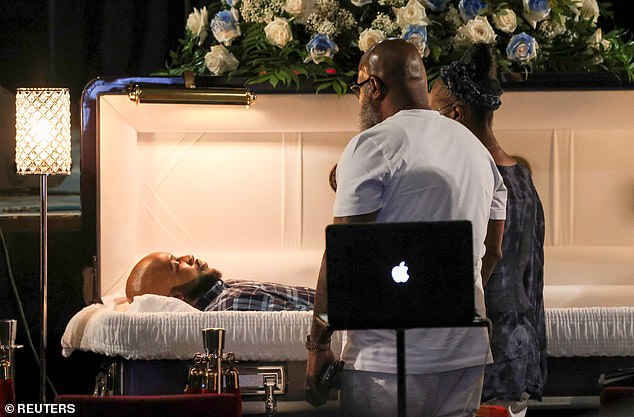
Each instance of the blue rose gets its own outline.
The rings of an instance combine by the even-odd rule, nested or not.
[[[333,58],[339,49],[336,43],[331,40],[328,35],[317,33],[310,40],[306,46],[306,49],[309,54],[305,60],[305,62],[310,62],[311,60],[315,63],[323,62],[327,58]]]
[[[233,40],[241,35],[240,27],[238,23],[239,16],[236,9],[232,9],[230,10],[224,10],[217,13],[213,18],[210,25],[214,36],[218,41],[226,45],[230,45]]]
[[[223,0],[224,3],[228,6],[232,8],[236,6],[239,1],[240,0]]]
[[[426,26],[418,25],[409,25],[405,27],[401,37],[405,40],[415,45],[419,51],[419,52],[423,57],[426,48],[427,36],[427,30]]]
[[[487,4],[480,0],[460,0],[459,7],[460,16],[462,17],[463,21],[467,22],[475,17],[488,8]]]
[[[445,11],[450,0],[423,0],[423,2],[425,6],[433,11]]]
[[[535,29],[537,22],[541,21],[548,17],[550,13],[549,0],[523,0],[524,8],[524,16],[529,23]]]
[[[507,56],[509,60],[523,63],[527,63],[537,57],[537,50],[539,47],[535,39],[535,38],[523,32],[512,37],[509,42],[506,49]]]

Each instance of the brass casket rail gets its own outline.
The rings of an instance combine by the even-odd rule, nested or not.
[[[243,88],[180,88],[148,87],[137,84],[131,84],[128,88],[128,98],[137,104],[144,103],[169,104],[208,104],[231,105],[238,105],[249,106],[255,101],[256,97],[251,90]]]

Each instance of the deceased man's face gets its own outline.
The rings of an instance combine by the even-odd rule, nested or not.
[[[196,258],[192,255],[188,255],[177,257],[170,253],[166,252],[155,252],[148,255],[139,261],[131,272],[126,285],[126,296],[130,302],[134,296],[143,294],[172,295],[172,289],[194,281],[198,279],[202,276],[214,271],[208,267],[207,263]]]

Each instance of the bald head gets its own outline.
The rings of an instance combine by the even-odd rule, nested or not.
[[[201,280],[208,281],[215,281],[222,276],[217,270],[209,268],[206,262],[197,259],[192,255],[177,257],[167,252],[154,252],[141,259],[133,268],[126,283],[126,297],[130,303],[135,295],[152,294],[184,298],[186,290],[197,285]]]
[[[405,106],[405,108],[428,108],[427,89],[427,79],[424,65],[418,49],[412,44],[402,39],[388,39],[377,44],[363,55],[359,64],[359,73],[365,73],[378,77],[387,89],[387,94],[391,94],[390,100],[397,106]]]

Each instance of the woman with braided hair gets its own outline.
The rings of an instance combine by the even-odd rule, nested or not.
[[[532,180],[529,169],[505,152],[497,140],[493,128],[493,114],[501,105],[502,88],[497,78],[497,65],[491,50],[486,44],[475,44],[462,59],[442,68],[440,76],[431,89],[431,107],[442,114],[461,123],[474,133],[491,154],[503,178],[508,191],[507,200],[507,211],[502,248],[502,258],[496,266],[490,278],[485,284],[485,299],[488,318],[492,321],[491,346],[494,363],[487,366],[482,397],[486,401],[507,407],[511,416],[525,416],[528,398],[540,399],[546,377],[546,344],[543,297],[543,269],[544,217],[542,205]]]

